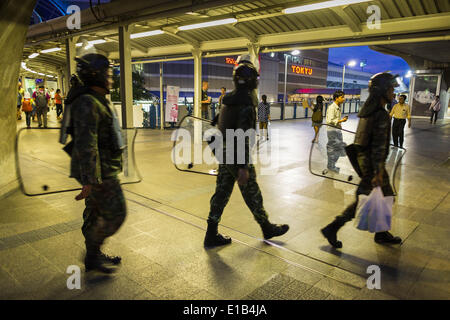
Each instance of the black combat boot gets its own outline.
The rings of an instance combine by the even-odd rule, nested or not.
[[[121,262],[121,257],[119,256],[110,256],[101,252],[100,253],[100,258],[104,260],[105,262],[110,263],[114,265],[119,265]]]
[[[334,248],[342,248],[342,242],[337,240],[337,233],[341,225],[336,219],[335,221],[334,221],[330,224],[325,227],[326,228],[321,229],[321,231],[323,235]]]
[[[289,229],[289,225],[285,224],[273,224],[268,221],[265,222],[261,224],[261,228],[263,233],[264,239],[268,240],[272,238],[273,237],[280,236],[286,233]]]
[[[208,222],[208,226],[205,237],[204,242],[204,247],[208,248],[209,247],[213,247],[225,245],[230,244],[232,241],[230,237],[226,236],[224,236],[218,233],[218,223],[212,222]]]
[[[399,244],[403,241],[402,240],[400,237],[394,236],[390,233],[387,231],[385,232],[381,232],[375,233],[374,239],[376,243],[383,244]]]
[[[111,268],[110,269],[112,262],[107,260],[106,255],[102,254],[98,246],[86,245],[87,249],[85,259],[84,258],[85,268],[86,272],[94,270],[109,274],[115,272],[115,268]]]

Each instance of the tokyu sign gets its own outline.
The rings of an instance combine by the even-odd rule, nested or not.
[[[291,65],[292,71],[293,73],[297,74],[308,75],[312,75],[314,69],[306,67],[302,66],[295,65]]]
[[[226,57],[225,60],[226,64],[238,65],[237,64],[237,62],[235,58],[230,57]]]

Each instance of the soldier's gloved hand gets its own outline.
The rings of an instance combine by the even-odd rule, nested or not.
[[[248,169],[244,168],[239,168],[238,173],[238,179],[237,177],[238,185],[241,186],[246,185],[248,181],[249,177],[249,173]]]
[[[92,187],[92,185],[84,185],[82,188],[81,192],[74,199],[78,201],[84,199],[88,197],[91,191]]]
[[[380,172],[376,174],[372,180],[372,186],[375,187],[379,186],[381,187],[383,183],[383,173],[381,170]]]

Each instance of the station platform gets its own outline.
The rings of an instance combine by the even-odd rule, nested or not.
[[[394,246],[383,246],[373,242],[373,234],[357,230],[351,221],[338,232],[344,248],[333,250],[319,231],[354,200],[355,186],[310,175],[308,168],[309,150],[314,133],[310,119],[272,122],[271,128],[280,130],[280,149],[283,153],[277,174],[257,177],[271,222],[290,224],[290,231],[283,236],[267,242],[262,241],[262,233],[236,187],[222,218],[219,231],[232,237],[233,244],[223,247],[205,250],[203,244],[210,199],[215,189],[215,177],[177,171],[171,161],[171,131],[139,129],[135,146],[137,165],[143,177],[142,182],[123,186],[129,215],[119,232],[108,240],[104,252],[122,256],[122,266],[116,274],[109,276],[83,272],[84,241],[81,230],[84,203],[75,201],[76,192],[28,197],[17,191],[0,200],[0,299],[7,299],[228,299],[286,299],[293,300],[316,299],[450,299],[450,161],[450,119],[439,120],[436,125],[430,125],[428,119],[413,119],[413,127],[405,130],[405,147],[407,151],[400,166],[398,193],[393,212],[392,233],[403,238],[403,244]],[[65,284],[69,275],[66,271],[69,265],[79,265],[82,271],[81,289],[69,290]],[[367,267],[376,264],[381,268],[381,289],[367,289]],[[356,115],[351,115],[344,128],[354,130],[357,124]],[[58,124],[51,114],[49,125]]]

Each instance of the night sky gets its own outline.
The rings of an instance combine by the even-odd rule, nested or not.
[[[398,74],[403,78],[410,68],[408,64],[401,58],[396,56],[388,55],[371,50],[368,46],[360,46],[356,47],[334,48],[329,48],[329,61],[338,64],[343,64],[353,59],[357,61],[357,66],[353,68],[360,71],[359,62],[365,58],[367,61],[367,66],[364,67],[364,71],[369,72],[374,74],[379,72],[388,71]],[[409,83],[409,79],[404,78],[404,82],[407,86]]]

